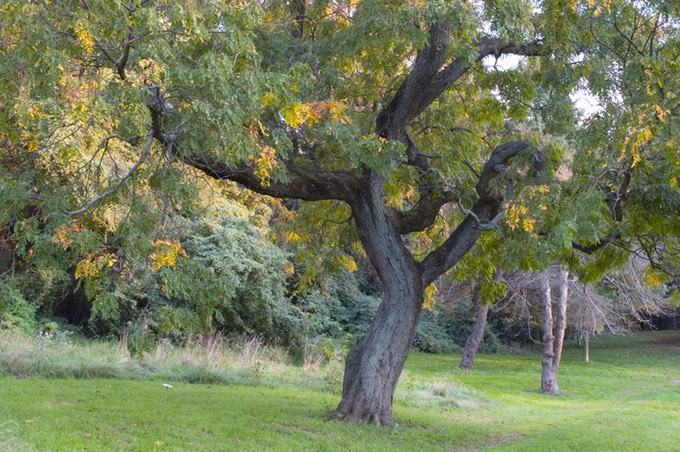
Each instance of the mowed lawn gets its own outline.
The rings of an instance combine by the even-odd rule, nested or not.
[[[457,371],[459,356],[411,354],[395,398],[395,428],[388,429],[362,425],[350,425],[330,419],[340,395],[286,380],[279,383],[269,379],[258,385],[207,385],[172,382],[168,389],[161,380],[133,381],[110,379],[75,380],[7,377],[0,379],[0,450],[346,450],[483,450],[680,451],[680,332],[658,332],[591,340],[591,363],[581,363],[581,350],[573,343],[567,343],[559,380],[563,396],[550,397],[539,394],[540,354],[478,356],[473,372]]]

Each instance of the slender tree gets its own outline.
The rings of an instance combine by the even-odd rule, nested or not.
[[[488,314],[491,304],[482,302],[480,297],[481,287],[477,287],[473,296],[473,300],[477,309],[475,324],[466,342],[461,358],[459,368],[462,370],[468,370],[472,369],[475,357],[480,345],[481,345],[486,327]],[[497,282],[502,280],[502,270],[499,269],[494,273],[493,280]]]
[[[542,362],[541,385],[542,392],[549,395],[559,395],[557,375],[561,358],[567,322],[568,284],[568,271],[560,267],[556,278],[557,300],[555,306],[555,315],[553,315],[553,301],[550,277],[550,272],[546,271],[540,276],[540,287],[539,292],[543,307],[543,339],[544,349]]]

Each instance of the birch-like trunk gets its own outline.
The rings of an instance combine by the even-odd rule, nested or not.
[[[558,378],[558,370],[562,352],[566,323],[568,292],[568,287],[567,283],[568,273],[565,269],[559,268],[557,283],[558,293],[557,302],[555,308],[555,314],[553,322],[553,303],[550,282],[550,276],[548,270],[541,275],[540,286],[540,294],[543,306],[543,326],[544,334],[543,338],[544,348],[542,363],[541,389],[544,394],[559,395]]]

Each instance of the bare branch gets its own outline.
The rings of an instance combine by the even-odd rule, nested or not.
[[[115,185],[98,196],[94,198],[77,210],[63,212],[69,216],[73,216],[81,214],[93,207],[115,192],[133,175],[142,163],[144,163],[150,152],[154,137],[153,131],[150,131],[146,143],[144,150],[138,161],[133,166]]]
[[[478,218],[474,212],[465,208],[462,204],[460,196],[457,201],[458,208],[463,214],[467,216],[471,216],[473,220],[475,220],[477,228],[484,231],[488,231],[498,229],[500,221],[502,218],[505,211],[505,206],[502,204],[501,208],[494,218],[490,220],[482,220]]]

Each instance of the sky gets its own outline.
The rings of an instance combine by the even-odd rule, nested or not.
[[[581,89],[572,91],[571,98],[582,117],[590,116],[602,110],[602,106],[599,104],[598,99],[590,94],[587,90]],[[488,56],[482,61],[486,68],[491,68],[495,66],[498,71],[505,71],[515,69],[525,57],[516,55],[507,55],[502,55],[497,59],[493,56]]]

